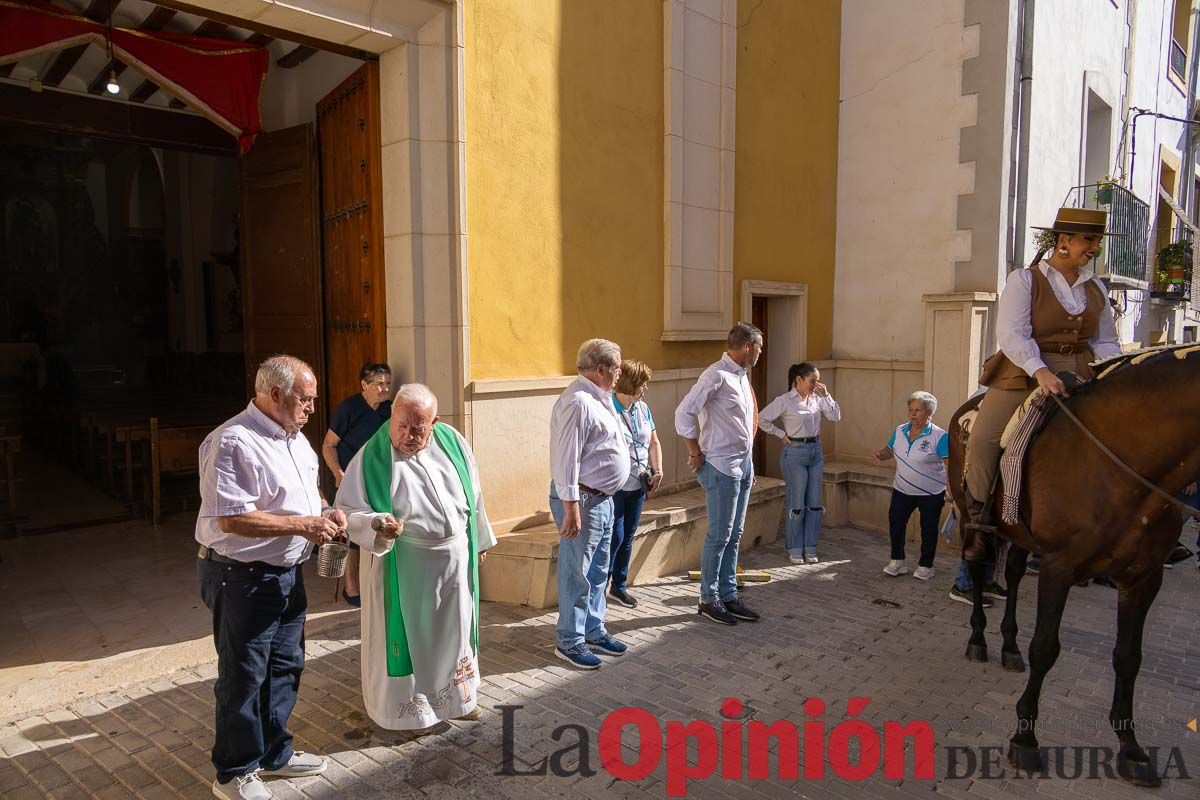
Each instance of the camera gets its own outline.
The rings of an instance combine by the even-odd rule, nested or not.
[[[638,475],[638,479],[642,488],[645,493],[649,494],[651,490],[651,482],[652,476],[650,472],[643,471]]]

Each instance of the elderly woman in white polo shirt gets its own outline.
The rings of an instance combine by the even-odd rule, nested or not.
[[[883,571],[893,577],[908,573],[905,561],[905,533],[908,521],[915,510],[920,510],[921,545],[919,563],[912,577],[929,581],[934,575],[933,563],[936,552],[939,519],[945,500],[947,476],[945,463],[950,452],[947,432],[930,421],[937,407],[937,398],[925,391],[915,391],[908,397],[907,408],[909,421],[898,426],[893,432],[886,447],[872,453],[875,465],[896,458],[896,470],[889,512],[891,559]]]
[[[788,374],[790,391],[776,398],[759,412],[759,429],[780,439],[784,444],[781,460],[781,468],[785,479],[787,508],[786,543],[789,559],[794,563],[818,563],[816,548],[819,538],[824,510],[822,503],[822,489],[824,458],[820,438],[821,416],[833,422],[841,420],[840,408],[820,379],[820,373],[814,364],[804,362],[790,366]]]

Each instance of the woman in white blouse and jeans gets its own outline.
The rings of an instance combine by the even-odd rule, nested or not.
[[[818,563],[816,549],[825,510],[821,503],[824,459],[820,437],[821,415],[833,422],[841,419],[840,408],[820,381],[820,373],[813,364],[805,362],[790,366],[788,375],[790,391],[776,398],[759,413],[759,429],[782,440],[784,447],[780,464],[786,483],[787,512],[786,545],[790,560],[794,563]]]

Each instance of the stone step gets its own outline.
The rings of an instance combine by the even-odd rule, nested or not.
[[[556,526],[542,515],[495,526],[498,542],[481,568],[481,599],[540,608],[557,604],[557,559],[560,538]],[[707,528],[706,493],[693,481],[672,492],[651,498],[646,503],[635,538],[629,577],[631,584],[697,568]],[[772,542],[777,536],[784,509],[784,484],[780,480],[764,477],[756,479],[747,512],[741,550]]]

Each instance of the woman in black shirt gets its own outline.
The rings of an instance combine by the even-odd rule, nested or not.
[[[361,392],[345,399],[337,406],[323,441],[322,454],[339,487],[349,461],[391,416],[391,370],[385,363],[367,363],[360,372]],[[343,598],[354,607],[360,607],[358,580],[358,558],[356,554],[347,561]],[[351,543],[351,549],[358,550],[357,546]]]

